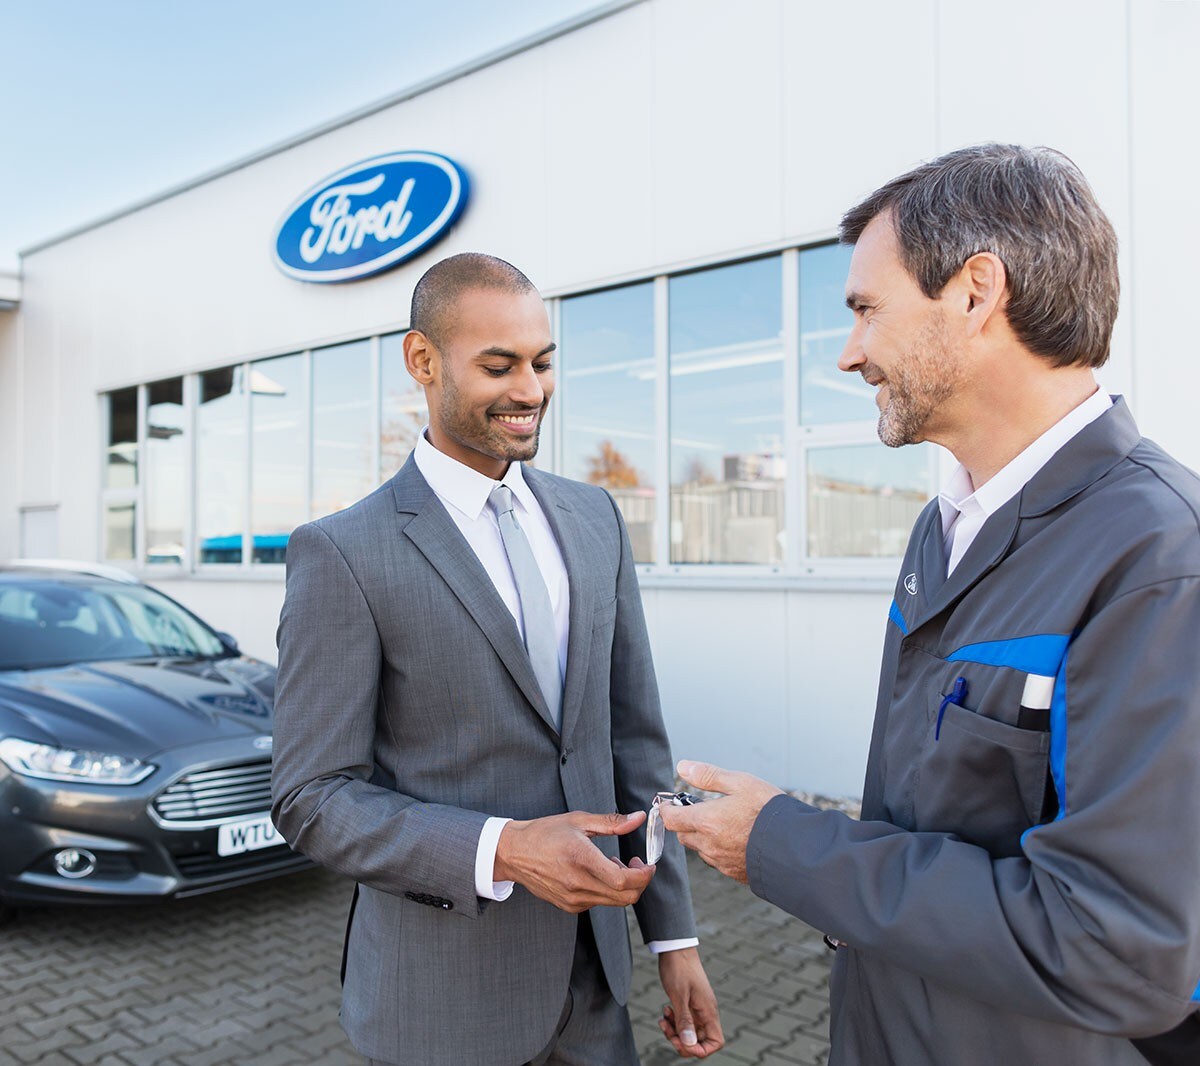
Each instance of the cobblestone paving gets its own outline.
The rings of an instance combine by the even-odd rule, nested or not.
[[[331,874],[316,870],[215,895],[149,906],[98,909],[62,908],[27,911],[0,928],[0,1066],[362,1066],[338,1025],[338,962],[351,885]],[[826,1057],[828,955],[816,933],[693,860],[691,869],[705,962],[721,1001],[728,1049],[709,1061],[737,1066],[819,1066]],[[663,1001],[655,966],[635,937],[633,1022],[644,1066],[680,1062],[655,1026]]]

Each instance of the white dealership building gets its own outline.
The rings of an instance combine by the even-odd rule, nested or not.
[[[465,249],[492,252],[522,267],[546,296],[558,342],[557,389],[538,464],[610,488],[630,526],[675,753],[750,769],[789,787],[857,794],[867,751],[879,650],[908,526],[948,468],[933,447],[887,450],[877,442],[871,390],[834,367],[849,325],[841,291],[849,252],[832,242],[842,210],[891,176],[943,151],[987,139],[1051,145],[1073,157],[1089,178],[1121,237],[1122,306],[1104,386],[1127,396],[1143,430],[1194,468],[1200,461],[1191,390],[1199,228],[1192,192],[1200,156],[1189,126],[1200,102],[1200,4],[1167,0],[1023,0],[1002,6],[923,0],[625,0],[25,251],[20,277],[0,276],[0,556],[60,556],[126,565],[272,662],[287,536],[297,524],[347,505],[397,470],[423,421],[422,401],[405,376],[399,350],[414,282],[436,259]],[[413,236],[412,255],[368,277],[311,280],[313,271]],[[448,183],[441,202],[420,176],[379,187],[373,167],[413,165],[424,158]],[[307,248],[284,254],[290,215]]]

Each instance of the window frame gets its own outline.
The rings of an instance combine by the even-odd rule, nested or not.
[[[789,241],[729,255],[672,264],[653,272],[637,272],[543,295],[555,342],[562,345],[563,301],[639,283],[653,284],[655,551],[655,562],[635,564],[640,579],[646,587],[739,588],[798,587],[828,590],[891,588],[901,557],[809,557],[807,553],[807,463],[809,451],[829,446],[879,444],[874,420],[805,425],[800,422],[800,261],[803,251],[837,242],[828,230],[801,241]],[[670,559],[671,484],[670,475],[670,283],[671,277],[773,256],[780,257],[783,365],[784,554],[782,563],[672,563]],[[146,564],[146,446],[148,382],[138,383],[138,477],[133,489],[104,489],[111,410],[110,394],[132,386],[115,384],[97,395],[101,408],[100,487],[97,557],[104,559],[104,516],[109,505],[132,503],[135,509],[135,559],[114,561],[148,579],[186,577],[219,580],[282,580],[286,564],[254,562],[252,521],[254,451],[252,366],[277,356],[302,356],[306,386],[303,422],[305,513],[311,521],[314,470],[313,417],[313,352],[339,344],[366,339],[370,345],[370,405],[373,443],[372,466],[377,483],[382,484],[383,383],[382,338],[407,331],[406,325],[394,324],[258,353],[251,358],[217,363],[177,375],[183,379],[184,421],[186,434],[185,548],[183,565]],[[242,557],[239,563],[201,563],[197,543],[198,408],[201,374],[238,366],[247,385],[242,414],[244,432]],[[566,428],[561,413],[570,389],[561,365],[571,354],[560,350],[556,357],[556,401],[549,408],[537,466],[559,474]],[[944,450],[929,446],[926,498],[935,498],[939,481],[953,465]]]

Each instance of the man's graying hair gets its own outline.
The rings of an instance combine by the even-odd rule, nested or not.
[[[890,181],[845,214],[840,225],[840,240],[854,245],[872,219],[888,211],[891,215],[903,264],[928,298],[936,298],[972,254],[992,252],[1004,263],[1007,273],[1005,316],[1018,339],[1031,351],[1046,358],[1055,366],[1101,366],[1107,359],[1119,297],[1116,234],[1079,169],[1065,155],[1050,149],[988,143],[953,151]]]

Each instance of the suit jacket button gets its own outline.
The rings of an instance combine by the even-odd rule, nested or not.
[[[561,756],[561,764],[565,766],[568,761],[568,756],[565,752]]]

